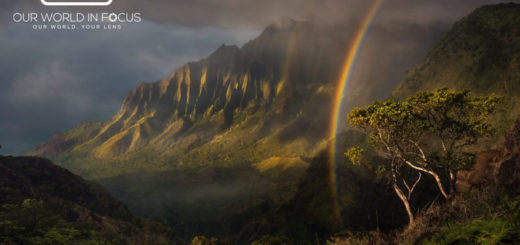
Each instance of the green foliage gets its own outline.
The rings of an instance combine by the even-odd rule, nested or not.
[[[383,157],[390,159],[390,174],[385,175],[390,179],[394,190],[406,209],[409,219],[409,225],[413,225],[415,221],[410,202],[412,194],[422,179],[422,174],[427,174],[433,177],[442,196],[447,199],[455,193],[457,171],[470,168],[474,164],[475,152],[470,147],[476,144],[479,139],[489,136],[494,133],[491,117],[503,102],[502,98],[495,95],[478,97],[473,95],[468,90],[458,91],[452,91],[447,88],[442,88],[432,92],[420,92],[402,101],[393,100],[377,101],[364,108],[355,108],[347,116],[350,125],[368,135],[372,147]],[[345,153],[354,165],[361,165],[363,149],[354,146]],[[388,167],[382,164],[377,166],[367,163],[369,169],[376,169],[376,174],[383,177]],[[447,173],[450,193],[448,193],[443,185],[441,173]],[[419,172],[415,180],[410,181],[411,172]]]
[[[347,115],[351,126],[361,130],[367,134],[373,147],[387,157],[397,159],[397,164],[405,163],[414,169],[435,175],[436,169],[446,169],[453,172],[470,168],[474,162],[474,153],[470,148],[481,138],[493,135],[494,131],[491,117],[499,108],[503,101],[501,97],[495,95],[481,96],[475,96],[467,90],[459,91],[453,91],[446,88],[442,88],[432,92],[420,92],[402,101],[389,100],[381,102],[377,101],[365,108],[356,108]],[[346,154],[354,160],[358,161],[358,149],[354,148]]]
[[[463,244],[488,245],[511,244],[518,244],[520,241],[520,232],[513,224],[503,219],[497,218],[491,219],[477,219],[470,222],[451,225],[447,225],[441,228],[440,232],[433,237],[429,241],[422,243],[426,245],[435,244],[448,245]]]
[[[10,220],[15,226],[20,227],[26,227],[30,228],[35,229],[43,228],[51,226],[61,221],[60,217],[52,212],[42,201],[31,199],[26,199],[20,204],[6,204],[1,207],[4,212],[0,213],[0,217],[4,220]]]
[[[262,238],[251,243],[251,245],[289,245],[293,244],[286,237],[276,236],[266,235],[262,237]]]
[[[356,166],[360,166],[363,165],[369,170],[373,172],[377,175],[381,177],[382,176],[387,172],[387,166],[383,164],[372,166],[376,164],[374,164],[369,161],[364,159],[365,157],[364,158],[365,149],[360,147],[355,146],[357,147],[352,147],[347,150],[344,154],[347,159],[349,159],[352,164]]]
[[[434,136],[438,144],[430,144],[431,147],[441,147],[443,142],[448,149],[458,149],[475,143],[479,138],[492,135],[494,131],[489,118],[495,113],[504,100],[500,97],[493,95],[478,97],[474,96],[468,91],[451,91],[445,87],[434,92],[420,92],[401,102],[390,100],[382,102],[377,101],[365,108],[356,108],[349,113],[348,118],[350,125],[368,133],[374,146],[379,147],[384,147],[391,142],[393,147],[397,145],[406,149],[412,149],[417,148],[415,144],[424,141],[430,141]],[[449,155],[450,159],[465,163],[467,162],[467,157]],[[443,151],[437,148],[434,154]]]
[[[334,237],[327,241],[326,245],[366,245],[383,244],[387,244],[385,239],[384,234],[378,231],[366,232],[355,232],[347,231]]]
[[[26,199],[18,204],[4,204],[0,210],[0,244],[11,245],[23,244],[28,245],[112,245],[126,244],[130,245],[135,244],[176,244],[175,235],[171,230],[162,225],[150,222],[143,222],[141,227],[135,226],[130,235],[112,229],[119,229],[116,225],[123,224],[125,229],[130,229],[131,223],[123,223],[106,220],[109,229],[100,224],[102,227],[97,226],[86,220],[79,219],[72,221],[66,220],[62,213],[58,210],[54,210],[51,205],[41,200],[30,199]]]
[[[214,238],[209,238],[202,236],[197,236],[195,237],[194,237],[190,244],[191,245],[219,245],[218,239]]]
[[[379,176],[381,176],[385,173],[387,172],[387,167],[384,165],[378,165],[376,170],[376,174]]]
[[[110,235],[91,230],[79,229],[74,224],[66,222],[60,216],[56,214],[42,201],[31,199],[26,199],[20,204],[15,204],[3,205],[0,214],[0,244],[13,245],[17,244],[38,245],[94,245],[123,244],[123,239],[115,239]]]
[[[414,117],[418,119],[419,127],[415,129],[423,132],[423,137],[433,138],[437,141],[437,145],[426,146],[430,152],[430,158],[433,164],[443,167],[447,165],[448,169],[457,170],[469,169],[474,161],[474,154],[464,151],[470,146],[475,144],[480,138],[492,136],[495,131],[491,121],[491,117],[503,103],[503,98],[497,96],[493,94],[488,96],[477,97],[473,95],[467,90],[453,92],[446,88],[442,88],[434,92],[420,92],[404,101],[412,106]],[[420,139],[415,142],[420,143]]]
[[[351,148],[345,152],[345,156],[355,165],[361,165],[361,162],[364,151],[364,149],[360,147],[353,147]]]
[[[520,229],[520,200],[512,200],[507,196],[502,200],[502,204],[505,210],[505,213],[507,213],[510,221],[519,229]]]

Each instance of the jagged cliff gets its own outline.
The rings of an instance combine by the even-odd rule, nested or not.
[[[170,155],[172,148],[184,148],[184,152],[191,150],[190,146],[209,144],[216,136],[231,132],[234,127],[247,128],[252,135],[256,135],[254,141],[278,134],[278,139],[291,141],[301,138],[312,138],[313,145],[325,137],[330,96],[336,82],[338,67],[343,53],[336,50],[343,50],[348,46],[338,38],[318,38],[324,31],[308,23],[289,20],[287,23],[270,26],[256,39],[241,47],[223,45],[205,59],[190,63],[178,69],[167,78],[154,83],[141,83],[128,93],[119,112],[111,119],[103,123],[85,124],[64,134],[59,135],[35,149],[35,154],[52,157],[87,152],[89,156],[101,159],[114,159],[146,148]],[[286,131],[282,129],[292,123],[300,127]],[[260,120],[253,125],[242,125],[253,119]],[[311,148],[307,147],[299,150],[300,154]]]

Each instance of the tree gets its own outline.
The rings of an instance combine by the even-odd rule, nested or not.
[[[220,244],[216,238],[209,238],[202,236],[195,236],[192,240],[190,244],[191,245],[216,245]]]
[[[402,101],[389,100],[381,102],[377,101],[365,108],[355,108],[348,115],[348,120],[351,126],[366,133],[369,138],[372,147],[382,156],[391,160],[390,170],[395,191],[404,204],[410,217],[410,224],[413,224],[413,215],[409,209],[409,199],[415,185],[420,181],[422,173],[433,177],[442,196],[447,199],[457,192],[455,187],[457,171],[470,168],[474,162],[475,152],[471,149],[481,138],[492,135],[494,131],[490,119],[502,103],[502,98],[495,95],[483,96],[475,96],[467,90],[461,91],[454,91],[444,88],[432,92],[420,92]],[[404,176],[400,175],[401,170],[405,167],[418,172],[418,179],[412,187],[406,182]],[[406,196],[399,185],[403,186],[410,192]],[[442,176],[449,185],[449,192],[444,186]]]
[[[289,239],[283,236],[277,236],[265,235],[258,240],[252,242],[251,245],[290,245],[294,243],[289,240]]]
[[[379,133],[373,133],[369,139],[371,144],[380,156],[384,157],[390,160],[389,167],[390,171],[387,171],[386,164],[379,164],[376,168],[374,164],[364,159],[364,148],[356,147],[351,148],[345,152],[345,156],[350,159],[354,165],[364,165],[369,169],[374,169],[377,174],[389,180],[396,194],[402,202],[406,210],[409,220],[409,228],[413,225],[415,220],[410,203],[412,194],[422,178],[422,173],[419,172],[418,177],[411,183],[407,178],[406,171],[407,167],[394,151],[390,150],[390,146],[384,139],[391,136],[396,137],[410,131],[404,130],[410,125],[405,125],[412,121],[407,119],[408,115],[403,110],[398,108],[399,105],[389,101],[383,104],[378,102],[374,103],[372,108],[369,108],[370,112],[375,118],[379,118],[377,124]],[[371,110],[378,106],[381,110]],[[364,131],[368,131],[371,129],[367,127]],[[399,126],[397,121],[403,122]],[[382,115],[375,115],[377,113]]]
[[[494,135],[495,129],[493,126],[492,117],[498,110],[503,103],[503,98],[493,94],[488,96],[475,96],[467,90],[456,92],[443,87],[435,92],[421,92],[412,97],[407,100],[412,106],[415,114],[422,118],[424,122],[424,130],[430,133],[424,135],[427,137],[410,142],[420,154],[420,161],[424,165],[430,165],[434,168],[445,172],[449,177],[448,181],[450,190],[449,193],[453,195],[456,191],[456,177],[458,171],[471,168],[474,163],[475,151],[470,147],[477,143],[482,138]],[[431,154],[426,154],[427,150]]]

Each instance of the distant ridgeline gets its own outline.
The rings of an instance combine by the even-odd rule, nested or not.
[[[347,43],[341,43],[342,37],[328,38],[316,38],[327,32],[308,23],[291,21],[282,25],[271,25],[256,39],[239,48],[235,46],[222,46],[206,59],[190,63],[175,71],[166,79],[153,83],[141,83],[126,95],[120,111],[113,118],[105,122],[83,124],[68,132],[56,136],[36,149],[33,154],[51,157],[64,166],[84,175],[95,178],[116,176],[125,173],[132,173],[137,168],[187,168],[205,166],[229,166],[261,161],[271,156],[291,156],[312,155],[318,142],[324,138],[327,131],[323,126],[328,123],[330,96],[335,84],[338,74],[330,71],[337,70],[341,56],[338,51],[346,49]],[[85,158],[96,160],[89,163]]]

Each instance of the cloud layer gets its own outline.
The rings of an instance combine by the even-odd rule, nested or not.
[[[137,11],[142,11],[146,17],[156,21],[197,26],[205,26],[210,25],[225,28],[262,28],[274,21],[284,18],[289,18],[311,20],[327,23],[344,22],[358,19],[374,1],[368,0],[266,0],[259,1],[255,0],[150,0],[146,1],[138,0],[115,0],[112,7],[116,10]],[[418,24],[445,23],[451,23],[478,7],[487,4],[502,2],[497,0],[386,0],[380,12],[382,23],[395,22],[401,22]]]
[[[176,68],[187,62],[205,57],[221,44],[242,44],[256,35],[269,24],[288,18],[308,20],[327,25],[351,23],[357,24],[372,1],[362,0],[155,0],[115,0],[111,7],[97,8],[82,8],[44,7],[39,0],[0,0],[0,108],[0,144],[4,145],[3,153],[25,150],[49,138],[53,133],[65,131],[80,122],[106,119],[117,111],[125,93],[139,81],[151,81],[165,77]],[[482,5],[500,2],[495,0],[387,0],[380,10],[373,29],[361,53],[353,79],[360,81],[387,79],[390,84],[400,79],[406,69],[422,58],[444,31],[458,19]],[[13,25],[11,18],[13,13],[30,11],[61,12],[71,11],[122,12],[141,12],[146,22],[130,25],[117,32],[98,31],[88,32],[74,32],[32,31],[29,26]],[[391,87],[381,87],[380,91],[388,91]]]
[[[204,57],[223,43],[242,43],[252,38],[257,32],[237,32],[230,30],[220,30],[209,27],[199,30],[179,26],[175,27],[159,25],[151,22],[146,22],[135,25],[130,25],[123,31],[116,32],[102,31],[86,32],[32,31],[29,26],[10,25],[0,30],[0,119],[0,142],[4,147],[1,152],[16,152],[28,149],[45,140],[57,132],[63,132],[81,122],[107,119],[117,111],[126,92],[142,81],[152,82],[167,76],[176,68],[188,62]]]

